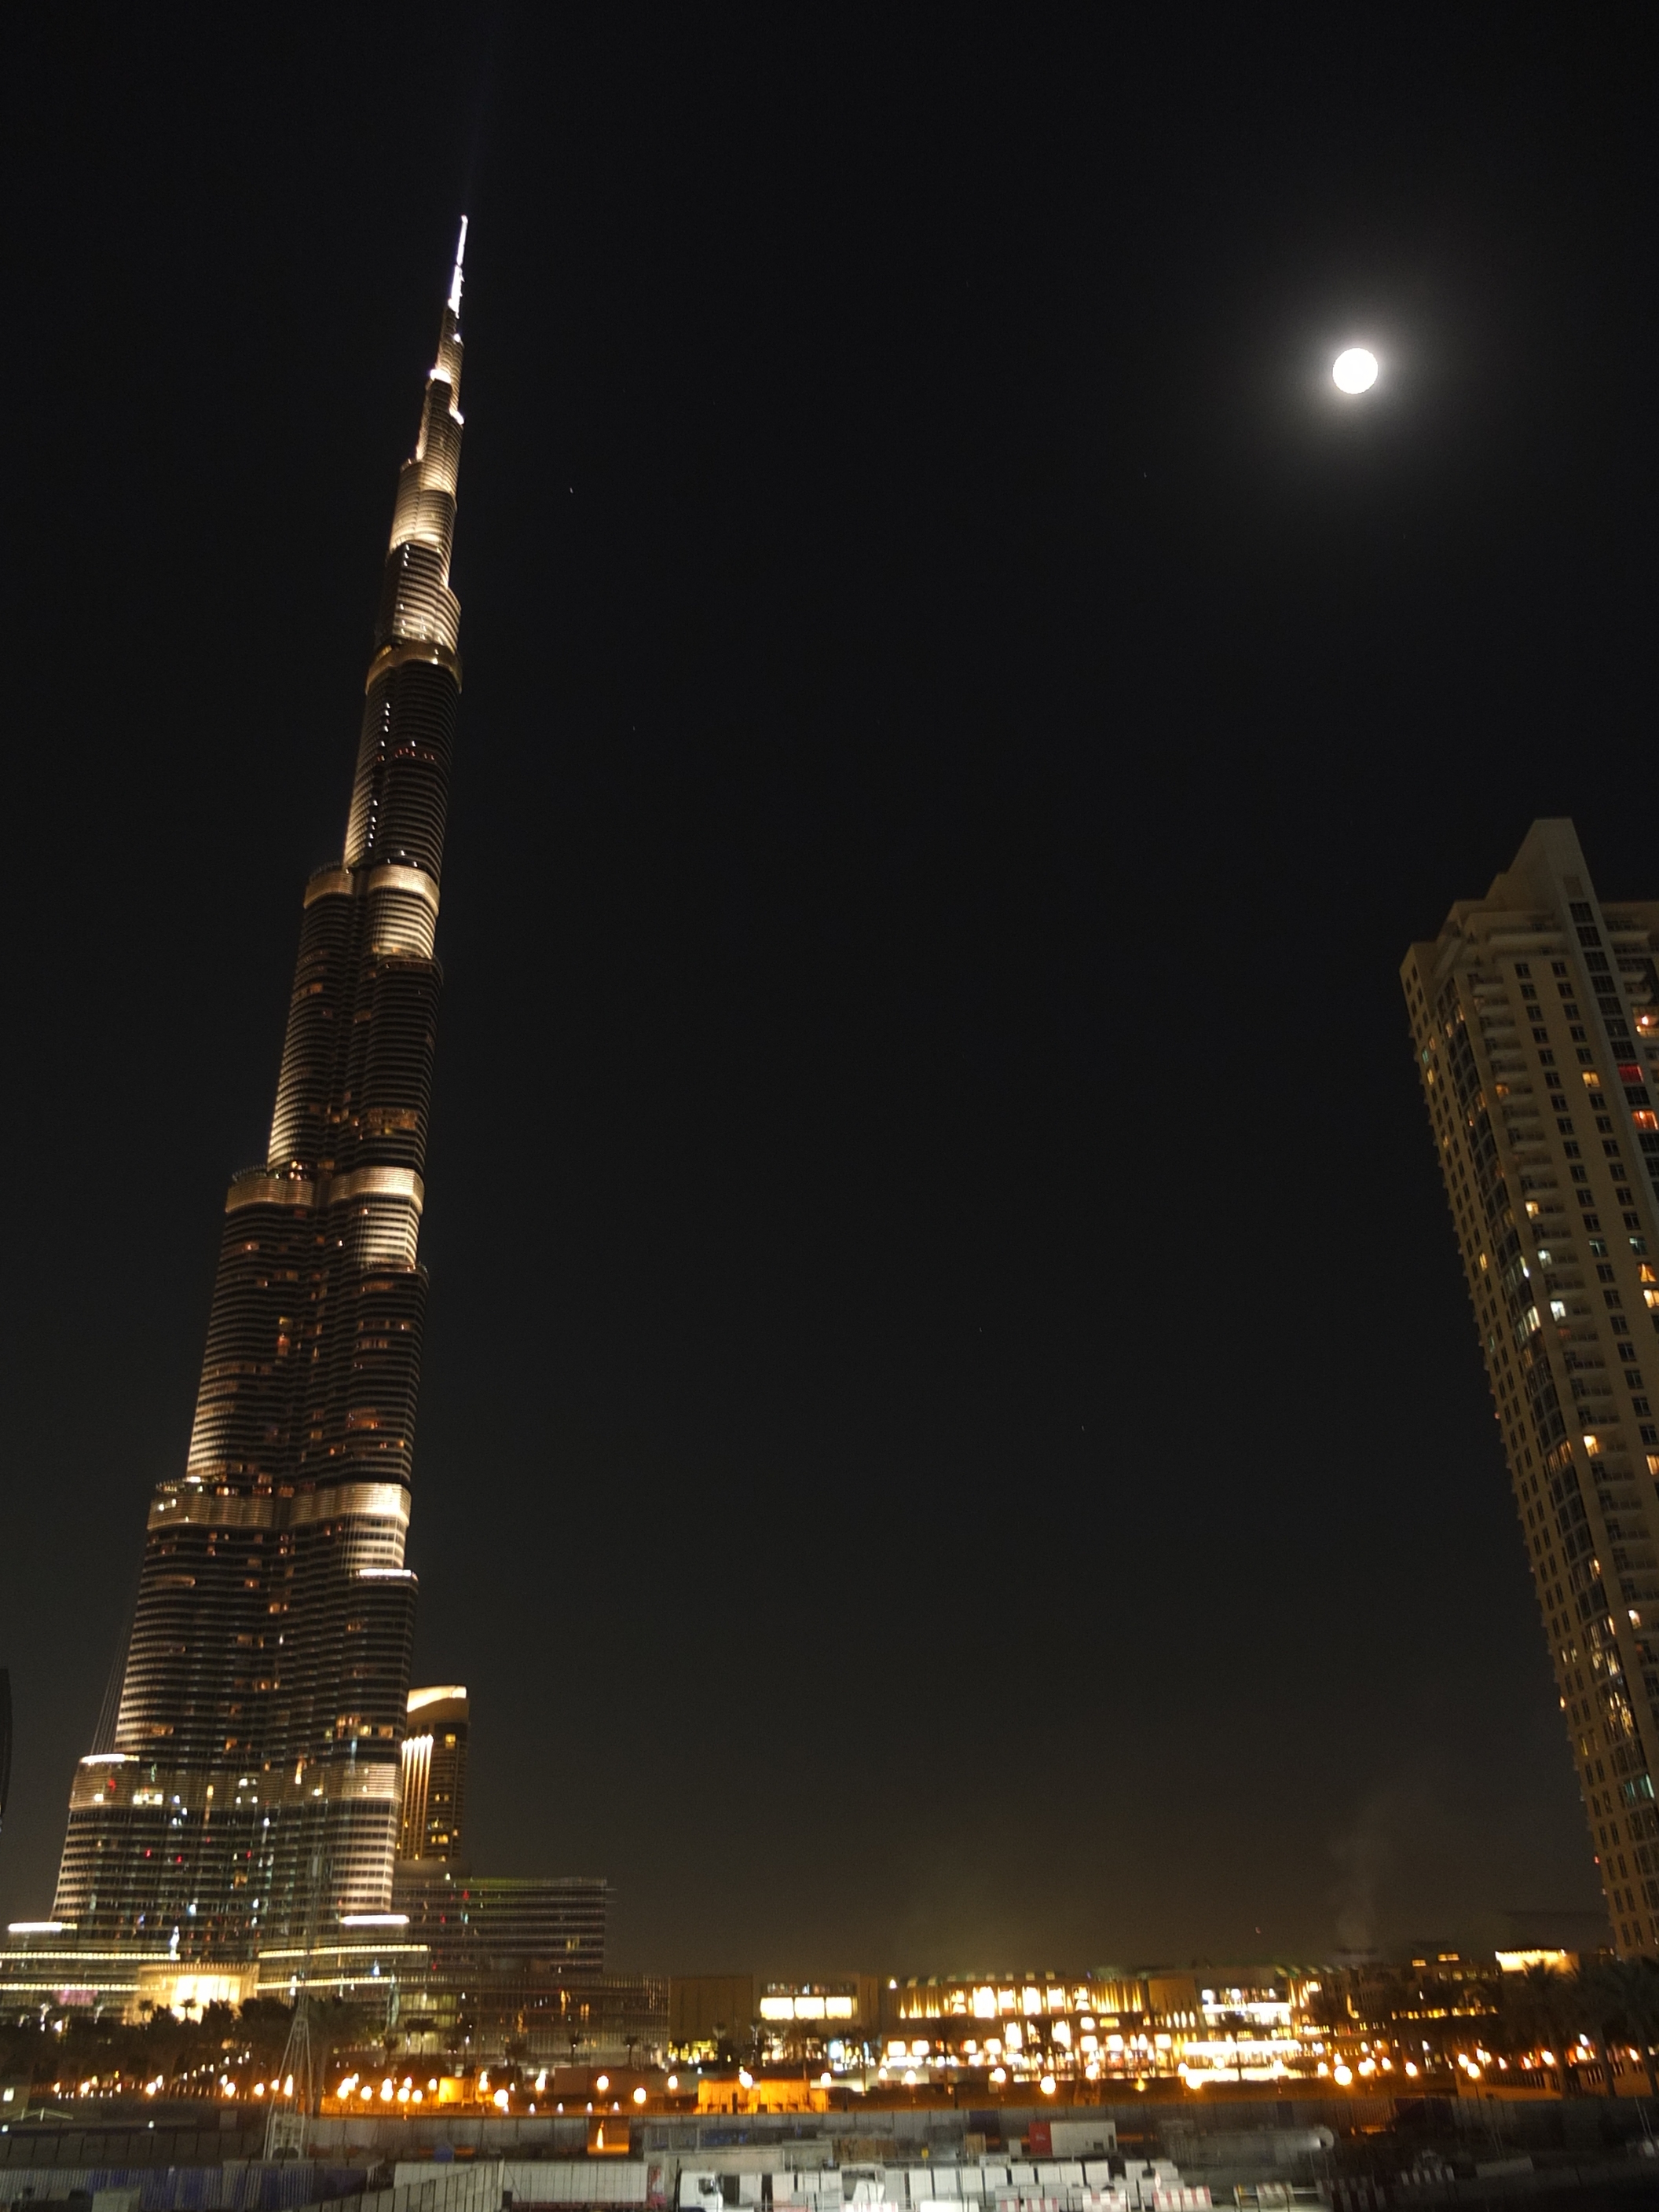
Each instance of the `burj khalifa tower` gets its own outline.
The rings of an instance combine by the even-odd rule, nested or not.
[[[414,452],[398,477],[342,856],[309,879],[266,1159],[230,1182],[189,1455],[149,1499],[136,1612],[104,1739],[77,1765],[53,1912],[80,1938],[163,1945],[181,1960],[246,1960],[271,1944],[313,1941],[346,1916],[386,1910],[390,1899],[416,1582],[405,1565],[427,1281],[418,1249],[441,972],[434,953],[452,757],[461,684],[459,603],[449,583],[461,438],[463,226]]]

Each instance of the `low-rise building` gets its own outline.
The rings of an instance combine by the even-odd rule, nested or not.
[[[714,1975],[672,1978],[670,1984],[670,2044],[675,2057],[688,2061],[730,2061],[743,2056],[767,2059],[820,2058],[830,2054],[862,2057],[878,2039],[881,2022],[880,1983],[875,1974],[843,1973],[811,1979],[775,1979],[757,1975]]]

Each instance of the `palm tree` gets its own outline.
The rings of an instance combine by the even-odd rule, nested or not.
[[[1618,2096],[1616,2069],[1613,2050],[1612,2030],[1621,2004],[1617,1960],[1598,1957],[1581,1965],[1570,1978],[1576,2010],[1592,2037],[1605,2072],[1608,2098]]]
[[[1560,2094],[1569,2094],[1566,2048],[1571,2036],[1570,2023],[1575,2011],[1573,1979],[1540,1962],[1524,1968],[1519,1975],[1504,1977],[1504,2007],[1513,2022],[1511,2031],[1519,2044],[1537,2043],[1552,2053]]]
[[[1641,2051],[1650,2095],[1659,2099],[1659,2078],[1656,2075],[1653,2045],[1659,2043],[1659,1963],[1646,1958],[1608,1960],[1603,1971],[1610,1997],[1613,2000],[1618,2027]]]

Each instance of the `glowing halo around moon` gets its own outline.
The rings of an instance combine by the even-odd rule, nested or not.
[[[1379,367],[1376,356],[1364,348],[1351,348],[1341,353],[1333,365],[1332,374],[1336,386],[1346,394],[1357,395],[1369,390],[1377,380]]]

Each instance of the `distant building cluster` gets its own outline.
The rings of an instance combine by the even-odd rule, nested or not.
[[[1578,1960],[1562,1949],[1504,1952],[1476,1959],[1437,1948],[1393,1960],[1233,1969],[1225,1973],[1097,1972],[1086,1976],[975,1975],[902,1978],[865,1974],[794,1984],[729,1976],[670,1980],[668,2051],[672,2060],[710,2070],[699,2092],[705,2102],[724,2096],[734,2110],[786,2108],[792,2095],[826,2101],[849,2081],[864,2093],[945,2090],[975,2095],[1066,2096],[1174,2080],[1191,2087],[1324,2081],[1338,2088],[1370,2081],[1401,2087],[1468,2066],[1508,2074],[1515,2027],[1528,2006],[1542,2020],[1553,2003],[1564,2019]],[[1535,2070],[1516,2051],[1516,2075]]]
[[[1644,2039],[1656,2021],[1649,1970],[1637,1962],[1584,1962],[1565,1951],[1530,1949],[1473,1957],[1435,1948],[1394,1960],[1188,1972],[904,1978],[862,1973],[785,1982],[752,1975],[611,1978],[603,1971],[601,1884],[475,1880],[457,1869],[451,1887],[430,1898],[427,1922],[394,1913],[313,1954],[308,1989],[348,2001],[332,2036],[336,2070],[316,2086],[323,2115],[375,2108],[540,2116],[651,2111],[744,2118],[908,2103],[1077,2105],[1146,2091],[1461,2094],[1478,2087],[1551,2096],[1650,2066]],[[277,1951],[243,1973],[186,1970],[76,1946],[72,1930],[15,1928],[5,1962],[11,2015],[52,2023],[89,2014],[141,2028],[150,2019],[295,1994],[286,1975],[301,1964]],[[281,2086],[264,2080],[249,2061],[216,2061],[204,2087],[260,2099]]]

